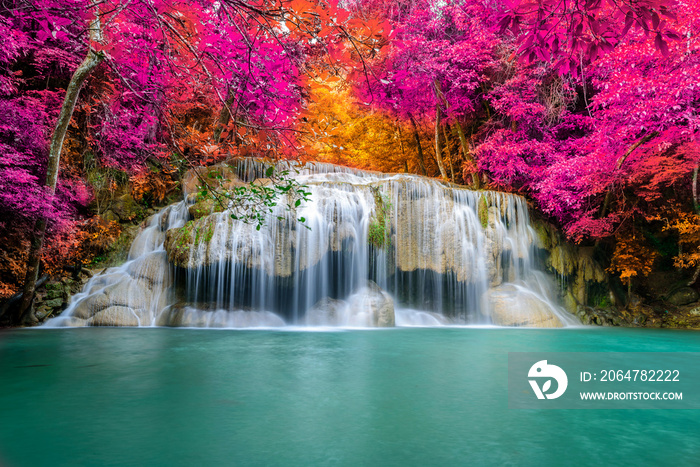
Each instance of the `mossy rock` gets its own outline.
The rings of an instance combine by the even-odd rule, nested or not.
[[[206,198],[197,202],[187,208],[191,218],[196,220],[209,215],[215,212],[219,212],[223,211],[221,204],[217,201],[210,198]]]
[[[51,308],[59,308],[63,306],[64,302],[65,301],[61,298],[54,298],[56,299],[45,300],[43,303],[44,306]]]
[[[115,199],[109,209],[122,221],[128,221],[134,219],[136,216],[139,206],[130,194],[127,193]]]
[[[487,199],[486,201],[486,196],[480,196],[478,204],[478,215],[482,228],[488,228],[489,214],[488,209],[489,207]]]
[[[120,220],[118,216],[111,210],[108,210],[101,214],[102,218],[108,221],[119,222]]]

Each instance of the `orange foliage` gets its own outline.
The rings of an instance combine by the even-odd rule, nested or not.
[[[678,255],[674,257],[674,266],[681,268],[690,268],[700,266],[700,218],[697,214],[688,212],[676,211],[675,217],[668,222],[664,230],[672,230],[676,231],[678,235],[679,251]]]
[[[61,272],[64,265],[69,264],[74,265],[79,264],[86,265],[96,256],[107,250],[118,238],[121,233],[121,227],[117,222],[105,220],[98,215],[85,221],[74,224],[74,229],[66,229],[60,234],[52,238],[51,242],[46,246],[42,260],[44,272],[50,275],[57,275]]]
[[[167,195],[174,191],[177,187],[178,183],[175,179],[177,170],[168,164],[164,164],[160,171],[148,170],[141,171],[130,177],[131,193],[135,200],[142,200],[145,196],[150,195],[154,201],[160,203],[164,201]]]
[[[26,239],[17,244],[6,242],[0,250],[0,263],[2,266],[0,269],[0,299],[7,298],[20,290],[25,278],[28,255],[29,241]]]
[[[341,85],[316,84],[311,87],[311,101],[306,112],[304,130],[306,134],[305,144],[310,147],[308,152],[311,159],[365,169],[387,172],[401,172],[420,173],[417,148],[411,128],[381,112],[375,111],[353,101],[350,91]],[[437,170],[431,152],[431,140],[429,135],[421,134],[422,144],[426,159],[425,163],[430,174]]]
[[[613,273],[619,273],[623,283],[629,284],[633,277],[638,276],[646,276],[651,272],[654,261],[658,257],[658,253],[647,245],[643,236],[629,232],[623,232],[618,235],[614,252],[608,272]]]

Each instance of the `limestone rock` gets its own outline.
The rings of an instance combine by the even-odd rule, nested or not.
[[[187,171],[183,177],[182,184],[185,195],[196,193],[203,189],[208,190],[230,190],[238,186],[246,185],[238,177],[233,169],[224,163],[210,166],[196,168]]]
[[[327,297],[322,299],[306,312],[305,319],[306,324],[312,326],[331,326],[342,325],[343,314],[345,313],[348,305],[345,301]]]
[[[208,216],[189,222],[183,228],[171,229],[166,234],[165,247],[169,261],[176,266],[187,269],[196,269],[222,262],[234,261],[240,266],[263,269],[267,274],[279,277],[290,277],[297,266],[302,271],[317,264],[329,251],[329,238],[321,235],[316,231],[304,230],[301,235],[315,235],[313,241],[306,239],[297,242],[298,232],[291,229],[288,220],[275,220],[276,224],[267,229],[256,230],[256,223],[246,223],[232,220],[227,213],[215,213]]]
[[[95,277],[88,289],[88,295],[80,300],[72,310],[71,315],[77,318],[88,320],[106,309],[113,307],[121,307],[129,309],[145,321],[151,321],[150,310],[154,307],[160,307],[165,298],[164,288],[170,285],[170,273],[169,268],[165,267],[159,272],[157,267],[164,264],[164,252],[156,252],[130,265],[126,270],[134,275],[127,273],[111,273]],[[161,278],[159,274],[165,275]]]
[[[105,288],[104,293],[108,298],[111,305],[115,305],[126,306],[135,309],[144,309],[148,307],[149,301],[149,291],[143,282],[131,279],[127,279]]]
[[[161,232],[165,232],[168,230],[169,224],[170,215],[173,209],[172,206],[168,206],[168,207],[164,209],[160,216],[159,221],[159,229]]]
[[[64,304],[64,300],[61,298],[54,298],[56,299],[46,300],[43,303],[44,307],[45,306],[48,308],[59,308]]]
[[[172,276],[170,268],[167,261],[167,254],[163,251],[157,251],[146,256],[140,257],[129,264],[127,270],[133,278],[142,280],[146,282],[149,288],[158,287],[169,287],[172,283]]]
[[[196,203],[189,206],[188,209],[189,214],[192,219],[198,219],[213,213],[214,212],[222,210],[220,204],[215,200],[210,198],[206,198],[198,201]]]
[[[580,247],[578,250],[578,262],[577,267],[579,276],[582,276],[583,280],[587,282],[596,282],[601,283],[606,281],[606,273],[602,268],[593,258],[593,247]]]
[[[115,199],[109,209],[122,221],[127,221],[133,219],[135,215],[135,212],[138,206],[132,196],[128,193],[127,193]]]
[[[101,214],[102,218],[108,221],[119,222],[120,218],[111,210],[108,210]]]
[[[577,263],[576,258],[576,254],[572,246],[565,244],[560,244],[551,251],[549,263],[553,269],[561,275],[567,276],[573,273]]]
[[[130,308],[122,306],[111,306],[99,312],[86,322],[91,326],[139,326],[139,320],[134,311]]]
[[[667,301],[672,304],[678,306],[686,305],[694,302],[698,300],[700,296],[697,291],[689,287],[683,287],[672,292],[667,298]]]
[[[551,305],[535,295],[519,288],[512,284],[506,284],[490,290],[489,297],[492,308],[491,318],[494,324],[505,326],[544,327],[563,327],[562,323],[555,313]]]
[[[352,311],[360,314],[359,321],[367,320],[366,325],[377,327],[391,327],[395,326],[394,302],[391,296],[385,292],[375,283],[367,280],[367,284],[361,288],[348,299]]]
[[[158,317],[155,324],[159,326],[178,327],[207,327],[230,328],[271,327],[281,327],[285,325],[284,321],[277,315],[268,311],[218,310],[212,311],[200,309],[182,304],[178,304],[170,307],[163,311]]]
[[[571,291],[567,291],[564,296],[563,302],[564,306],[570,313],[575,314],[578,308],[579,304],[574,296]]]
[[[81,319],[88,319],[100,311],[110,306],[111,303],[108,297],[103,293],[99,293],[97,294],[91,294],[86,297],[76,304],[72,311],[72,316]]]
[[[183,327],[205,327],[207,323],[206,315],[207,311],[192,309],[188,307],[173,306],[160,313],[156,321],[156,326]]]

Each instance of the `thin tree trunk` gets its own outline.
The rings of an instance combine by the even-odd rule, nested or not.
[[[455,122],[457,131],[460,141],[463,153],[465,158],[470,165],[475,166],[474,160],[471,154],[470,148],[462,127],[459,121]],[[478,174],[476,171],[471,172],[473,188],[478,189],[480,188],[480,182]]]
[[[442,160],[442,147],[440,135],[441,115],[442,114],[440,106],[441,96],[442,95],[439,82],[435,79],[433,83],[436,101],[435,131],[435,158],[441,175],[444,181],[448,179]]]
[[[48,198],[54,196],[58,176],[60,157],[66,133],[83,83],[97,66],[104,60],[104,53],[95,51],[91,46],[85,58],[75,71],[69,83],[64,100],[51,141],[48,163],[46,185]],[[32,306],[38,277],[41,256],[47,224],[46,217],[37,219],[30,248],[23,291],[23,295],[19,310],[19,321],[24,322],[32,322],[36,320],[33,314]],[[101,30],[99,14],[95,18],[90,25],[90,41],[101,41]]]
[[[456,126],[462,149],[465,159],[474,167],[474,162],[463,130],[459,121],[456,121]],[[438,80],[434,80],[433,84],[437,95],[443,102],[446,109],[449,108],[449,104],[443,93],[442,94],[441,86]],[[480,188],[480,183],[478,175],[475,171],[471,173],[473,188],[478,189]]]
[[[696,164],[693,172],[692,185],[693,203],[696,214],[700,216],[700,204],[698,201],[698,188],[697,184],[698,178],[699,165]]]
[[[692,183],[692,190],[693,202],[694,208],[696,215],[700,215],[700,204],[698,201],[698,185],[697,187],[698,177],[699,165],[696,164],[693,172]],[[700,264],[698,264],[691,279],[687,284],[687,286],[692,286],[697,281],[700,276]],[[679,246],[679,256],[681,253],[679,244]]]
[[[213,135],[214,142],[219,144],[221,135],[224,129],[229,122],[231,117],[231,107],[233,104],[235,99],[235,95],[233,89],[229,89],[229,95],[225,101],[222,109],[221,109]]]
[[[449,124],[445,124],[443,127],[443,133],[445,144],[445,148],[447,157],[449,164],[451,178],[451,182],[455,184],[455,175],[452,154],[450,149],[450,145],[447,130],[449,128]]]
[[[424,155],[420,139],[418,128],[415,120],[412,115],[408,115],[412,124],[414,133],[414,138],[417,146],[419,167],[422,173],[422,175],[427,176],[427,171],[426,171]]]
[[[404,161],[404,172],[408,174],[408,161],[403,143],[402,133],[400,125],[397,120],[396,124],[396,129],[398,136],[401,150]]]

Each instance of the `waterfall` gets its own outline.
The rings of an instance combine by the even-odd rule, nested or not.
[[[244,327],[277,327],[287,325],[328,326],[494,325],[559,327],[579,323],[556,303],[553,281],[537,264],[537,238],[530,224],[526,200],[516,195],[490,191],[475,191],[419,176],[368,172],[326,164],[277,163],[294,171],[294,178],[311,193],[310,200],[290,209],[289,199],[280,201],[267,215],[263,228],[231,218],[230,212],[209,206],[206,215],[193,219],[198,181],[213,170],[231,187],[266,177],[266,162],[246,158],[224,166],[190,171],[183,181],[185,200],[172,205],[152,217],[134,240],[126,263],[94,276],[62,315],[46,323],[50,326],[116,325],[141,326]]]

